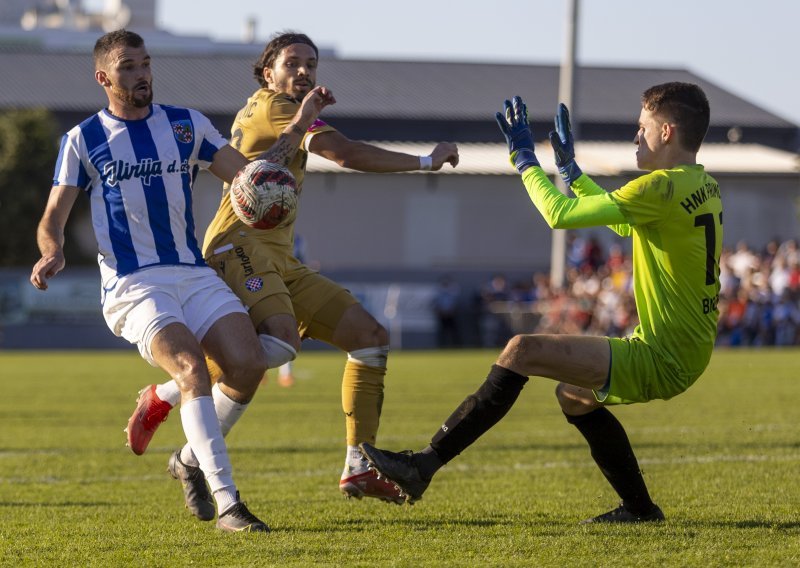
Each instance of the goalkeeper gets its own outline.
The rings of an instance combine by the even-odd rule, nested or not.
[[[437,470],[459,454],[505,415],[531,375],[557,380],[556,396],[567,421],[578,429],[588,443],[592,457],[621,500],[619,507],[584,522],[622,523],[664,520],[664,514],[651,498],[624,428],[607,406],[673,398],[691,386],[706,368],[715,342],[718,314],[719,266],[722,238],[722,207],[718,184],[695,159],[709,124],[709,101],[697,85],[673,82],[654,86],[644,92],[637,133],[635,137],[637,166],[648,173],[610,193],[595,184],[576,164],[568,112],[563,104],[558,109],[555,132],[549,133],[559,171],[577,197],[572,199],[560,193],[547,178],[536,157],[525,105],[519,97],[505,103],[505,112],[496,118],[508,144],[512,163],[520,173],[531,200],[552,229],[573,229],[603,225],[633,240],[634,292],[640,324],[629,338],[558,335],[518,335],[510,340],[479,389],[463,401],[420,453],[393,453],[363,443],[360,448],[376,470],[399,486],[410,503],[420,498]]]

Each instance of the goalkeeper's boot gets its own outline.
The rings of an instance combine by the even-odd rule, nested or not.
[[[215,526],[221,530],[227,532],[260,532],[267,533],[271,531],[268,525],[259,519],[249,511],[245,503],[241,501],[237,502],[220,515]]]
[[[363,443],[359,446],[362,453],[369,463],[371,468],[377,472],[379,478],[385,478],[399,488],[406,501],[411,504],[421,499],[424,492],[430,484],[431,478],[426,479],[421,475],[413,453],[409,450],[398,453],[379,449],[367,443]]]
[[[172,407],[168,402],[160,400],[156,393],[156,385],[149,385],[140,391],[137,400],[137,406],[130,418],[126,429],[127,437],[127,444],[136,455],[142,455],[145,451],[155,432],[162,422],[165,422]]]
[[[620,504],[617,508],[600,515],[581,521],[581,524],[600,523],[632,523],[655,522],[664,521],[665,517],[662,511],[655,503],[651,510],[644,514],[636,514],[627,509],[624,504]]]
[[[361,499],[365,497],[375,498],[385,502],[400,504],[405,503],[405,498],[401,491],[392,483],[384,479],[379,478],[377,473],[371,469],[366,469],[365,471],[344,477],[339,481],[339,488],[343,495],[348,499],[352,498]]]
[[[213,520],[215,516],[215,507],[213,499],[206,483],[205,476],[199,467],[184,464],[180,459],[180,449],[171,454],[168,464],[168,471],[173,478],[179,480],[182,484],[186,508],[190,510],[194,516],[203,521]]]

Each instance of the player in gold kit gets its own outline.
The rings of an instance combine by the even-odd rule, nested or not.
[[[294,359],[304,336],[327,342],[348,354],[342,381],[342,403],[346,421],[347,455],[339,486],[346,497],[372,497],[400,503],[404,500],[395,486],[376,478],[357,448],[361,442],[375,442],[383,398],[388,348],[388,333],[347,290],[301,263],[293,255],[294,217],[272,231],[249,228],[236,218],[225,192],[218,211],[206,232],[203,250],[204,257],[246,305],[266,353],[269,369]],[[289,32],[273,36],[254,67],[254,75],[260,86],[237,115],[232,128],[231,144],[250,159],[270,146],[292,119],[303,96],[315,86],[319,50],[307,35]],[[302,189],[308,152],[312,152],[347,168],[369,172],[438,171],[446,162],[455,167],[458,162],[458,148],[452,143],[438,143],[427,157],[390,151],[348,138],[319,119],[305,132],[302,147],[286,165],[297,179],[298,191]],[[135,453],[143,453],[156,428],[178,401],[171,383],[144,388],[128,427],[128,441]],[[188,444],[181,452],[181,461],[188,466],[196,465]],[[201,476],[194,483],[205,483]]]

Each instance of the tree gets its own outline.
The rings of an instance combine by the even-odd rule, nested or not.
[[[0,266],[33,266],[40,256],[36,242],[36,228],[43,212],[47,201],[58,150],[57,126],[53,117],[46,109],[36,110],[16,110],[0,114]],[[65,249],[71,263],[87,261],[89,257],[81,252],[81,248],[73,243],[72,235],[67,231]],[[71,217],[82,217],[79,213]]]

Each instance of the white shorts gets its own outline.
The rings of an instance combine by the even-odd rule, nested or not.
[[[150,348],[152,340],[159,331],[173,323],[183,323],[200,342],[213,324],[222,317],[231,313],[248,313],[241,302],[210,267],[170,265],[145,268],[119,278],[111,289],[104,289],[103,312],[106,323],[116,336],[120,336],[137,346],[143,358],[156,367]]]

